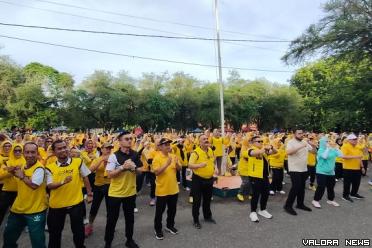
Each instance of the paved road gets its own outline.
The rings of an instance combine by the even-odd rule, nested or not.
[[[261,219],[260,223],[252,223],[249,219],[249,203],[240,203],[232,199],[222,199],[216,196],[212,205],[212,210],[218,225],[209,224],[201,222],[203,227],[200,231],[192,228],[191,207],[187,202],[187,193],[181,190],[176,219],[176,226],[180,232],[177,236],[165,233],[165,239],[161,241],[155,239],[153,233],[153,227],[154,207],[148,206],[147,186],[138,198],[139,213],[135,217],[135,239],[141,247],[170,247],[174,248],[181,247],[217,247],[221,248],[230,247],[273,247],[277,248],[302,247],[301,238],[336,238],[341,239],[340,246],[344,247],[344,238],[372,238],[372,189],[367,183],[369,178],[363,178],[359,194],[366,196],[365,200],[356,201],[352,204],[341,200],[342,182],[338,182],[336,186],[336,199],[342,206],[338,208],[327,205],[323,199],[323,209],[314,209],[311,213],[298,210],[299,216],[290,216],[281,209],[287,196],[279,196],[269,197],[268,209],[275,217],[271,220]],[[86,240],[86,246],[90,248],[103,247],[103,239],[105,224],[105,209],[103,204],[96,221],[94,234]],[[116,228],[116,237],[112,247],[124,247],[124,222],[122,212]],[[63,247],[72,247],[72,238],[68,218],[63,235]],[[24,232],[19,241],[19,247],[30,248],[29,236]],[[306,203],[309,207],[314,192],[306,189]],[[287,191],[290,185],[289,178],[285,178],[286,184],[283,189]],[[3,236],[0,240],[1,246]],[[3,233],[3,226],[0,230]]]

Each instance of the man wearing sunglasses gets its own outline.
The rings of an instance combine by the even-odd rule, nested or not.
[[[286,148],[286,152],[288,155],[288,169],[292,184],[288,197],[284,206],[284,210],[288,213],[292,215],[297,215],[297,212],[293,208],[293,203],[297,197],[297,204],[296,208],[306,211],[312,211],[311,208],[304,205],[305,191],[305,186],[308,175],[308,170],[307,165],[308,155],[309,151],[315,151],[316,147],[311,146],[308,142],[303,141],[304,135],[303,130],[296,130],[294,134],[294,138],[289,141]]]
[[[120,207],[123,206],[125,221],[125,233],[127,240],[125,246],[131,248],[135,248],[139,247],[133,239],[134,217],[134,211],[137,191],[136,190],[136,172],[140,173],[139,167],[142,166],[138,153],[131,149],[133,139],[131,133],[124,131],[117,136],[121,148],[113,154],[110,155],[106,168],[107,174],[111,181],[108,194],[108,213],[105,234],[105,247],[110,248],[114,237],[115,228],[119,215]]]
[[[269,170],[268,155],[274,154],[278,151],[272,146],[263,146],[263,139],[259,136],[254,136],[252,139],[252,148],[248,150],[248,172],[249,180],[251,183],[252,190],[251,209],[250,218],[252,222],[259,222],[257,214],[265,218],[270,219],[273,217],[266,209],[267,201],[268,201],[270,185],[268,175],[269,177]],[[260,201],[260,208],[261,210],[257,212],[257,208],[259,199]]]

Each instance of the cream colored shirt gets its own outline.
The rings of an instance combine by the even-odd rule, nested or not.
[[[288,168],[289,172],[306,172],[307,170],[307,164],[308,154],[309,150],[312,150],[312,148],[308,143],[307,146],[302,148],[295,153],[291,155],[288,155]],[[286,149],[287,151],[291,149],[296,148],[300,146],[306,142],[304,141],[298,141],[297,139],[293,138],[288,143]]]

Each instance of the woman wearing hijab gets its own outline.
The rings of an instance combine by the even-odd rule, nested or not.
[[[6,213],[10,207],[13,203],[17,195],[17,184],[15,178],[11,173],[18,167],[22,167],[26,162],[23,156],[23,149],[21,145],[17,144],[13,146],[13,147],[9,155],[9,159],[4,165],[0,174],[0,180],[3,179],[4,183],[2,191],[0,197],[0,226]]]
[[[9,156],[12,146],[11,142],[9,140],[5,139],[1,142],[0,149],[0,178],[3,173],[4,173],[3,166],[5,166],[5,163],[9,160]],[[2,179],[0,179],[0,193],[3,187],[3,183],[4,183]]]
[[[327,190],[327,194],[328,198],[327,203],[336,207],[341,206],[336,202],[334,201],[335,195],[334,191],[335,181],[335,162],[337,157],[342,157],[342,152],[338,149],[338,145],[335,142],[329,141],[327,137],[321,137],[319,144],[319,149],[317,155],[316,175],[318,188],[317,186],[312,205],[316,208],[321,208],[319,201],[321,200],[326,188]]]

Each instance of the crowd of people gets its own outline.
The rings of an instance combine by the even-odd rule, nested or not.
[[[356,135],[352,133],[312,133],[296,130],[292,133],[263,133],[256,132],[238,133],[228,133],[223,138],[219,130],[211,131],[207,130],[199,134],[180,134],[169,132],[158,134],[136,134],[126,131],[114,134],[108,133],[97,134],[85,133],[40,133],[36,135],[31,132],[7,134],[0,133],[0,224],[6,224],[3,236],[3,247],[17,247],[17,241],[26,227],[30,237],[32,247],[46,247],[45,229],[49,232],[48,247],[55,248],[61,247],[62,232],[65,224],[66,215],[69,215],[74,246],[79,248],[84,247],[85,239],[93,234],[95,218],[104,199],[106,206],[106,224],[104,237],[105,247],[111,247],[120,210],[124,211],[125,225],[126,247],[139,247],[133,238],[135,215],[138,210],[136,203],[137,193],[141,191],[143,184],[149,185],[149,205],[155,207],[154,226],[154,237],[159,240],[164,239],[164,230],[174,235],[178,233],[175,223],[180,186],[189,193],[189,201],[192,205],[191,214],[195,228],[201,229],[200,216],[200,207],[206,223],[217,224],[211,210],[213,186],[219,176],[241,176],[241,186],[236,197],[240,201],[250,200],[251,209],[249,217],[252,222],[258,222],[261,217],[269,219],[273,217],[267,206],[269,197],[278,194],[285,195],[283,179],[287,174],[292,182],[283,210],[290,215],[297,215],[297,210],[312,211],[304,202],[307,180],[309,189],[315,191],[312,203],[313,208],[321,208],[320,202],[327,189],[327,204],[337,207],[341,206],[335,199],[334,189],[336,182],[343,180],[343,190],[342,199],[351,203],[364,197],[358,193],[361,177],[366,175],[372,150],[369,142],[370,135]],[[167,216],[164,229],[162,222],[164,213],[167,208]],[[89,214],[85,204],[91,204]]]

